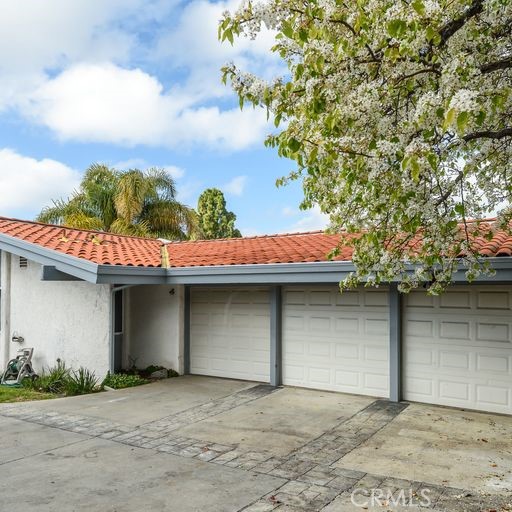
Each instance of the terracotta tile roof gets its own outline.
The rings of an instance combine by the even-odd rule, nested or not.
[[[215,240],[206,240],[183,242],[173,242],[167,246],[171,267],[205,266],[222,265],[249,264],[292,263],[327,261],[326,255],[336,246],[340,235],[332,235],[319,231],[306,233],[275,235]],[[350,260],[351,251],[345,249],[334,260]]]
[[[145,267],[159,267],[161,263],[161,248],[163,244],[158,240],[124,236],[92,231],[72,229],[66,227],[49,225],[0,217],[0,233],[69,255],[88,260],[97,264],[123,265]]]
[[[0,217],[0,233],[8,235],[46,248],[101,264],[147,267],[159,267],[163,266],[178,267],[313,262],[327,261],[327,254],[336,246],[339,236],[325,233],[320,231],[315,232],[262,236],[232,239],[173,242],[166,244],[163,252],[164,244],[159,240],[117,235],[100,232],[74,229]],[[474,242],[481,255],[487,257],[512,256],[512,236],[502,231],[494,232],[491,241],[483,237],[476,237]],[[344,248],[334,261],[350,261],[352,253],[350,248]]]

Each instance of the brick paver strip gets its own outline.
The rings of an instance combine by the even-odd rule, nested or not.
[[[507,511],[512,509],[507,496],[475,494],[464,490],[415,481],[393,479],[388,476],[375,475],[347,468],[333,467],[333,465],[374,435],[404,410],[409,405],[378,400],[304,445],[282,457],[276,457],[268,451],[243,451],[238,447],[180,436],[177,430],[182,427],[222,413],[270,394],[277,389],[266,385],[257,385],[156,421],[137,426],[131,426],[80,415],[52,412],[46,412],[6,405],[0,407],[0,415],[129,445],[184,457],[194,458],[208,462],[257,473],[267,474],[285,479],[285,484],[242,509],[245,512],[266,512],[274,510],[285,512],[309,512],[320,511],[334,501],[342,508],[351,507],[351,494],[354,489],[390,489],[398,493],[402,489],[431,489],[431,509],[453,512]]]
[[[169,432],[183,427],[223,413],[240,406],[266,396],[278,390],[279,388],[264,384],[261,384],[250,388],[239,391],[227,396],[219,398],[198,406],[193,407],[172,415],[163,418],[156,421],[149,422],[143,425],[148,429]]]

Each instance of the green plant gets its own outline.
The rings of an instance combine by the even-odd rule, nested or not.
[[[24,380],[23,385],[29,388],[48,393],[60,394],[64,392],[70,377],[70,369],[66,367],[66,363],[58,358],[56,365],[52,367],[48,367],[42,371],[41,375],[33,381],[26,379]]]
[[[146,384],[150,381],[137,375],[131,375],[123,373],[116,374],[112,374],[108,373],[102,383],[102,386],[107,386],[114,389],[118,389],[136,386]]]
[[[80,395],[94,392],[98,383],[98,379],[95,374],[95,372],[81,366],[77,371],[73,371],[69,376],[66,385],[66,395]]]

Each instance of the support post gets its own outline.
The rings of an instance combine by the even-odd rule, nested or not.
[[[396,283],[391,283],[389,289],[389,380],[389,400],[393,402],[400,402],[402,399],[402,303],[402,299]]]
[[[282,293],[281,286],[272,286],[270,292],[270,350],[270,384],[275,387],[282,385]]]
[[[190,331],[191,309],[191,295],[190,286],[185,286],[184,291],[184,352],[183,357],[184,373],[185,375],[190,374]]]

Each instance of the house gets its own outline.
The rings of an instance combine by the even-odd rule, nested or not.
[[[34,347],[35,368],[53,364],[58,357],[75,367],[82,365],[95,370],[99,376],[132,365],[162,364],[184,373],[208,375],[375,396],[512,414],[512,237],[497,231],[491,241],[479,240],[480,251],[497,271],[495,277],[485,276],[468,286],[462,270],[454,276],[454,285],[441,297],[431,297],[421,289],[401,298],[395,283],[378,288],[363,288],[340,294],[337,283],[354,269],[347,249],[333,261],[326,261],[326,254],[335,246],[338,237],[320,232],[194,242],[170,242],[86,231],[0,217],[1,287],[0,359],[3,366],[20,345]]]

